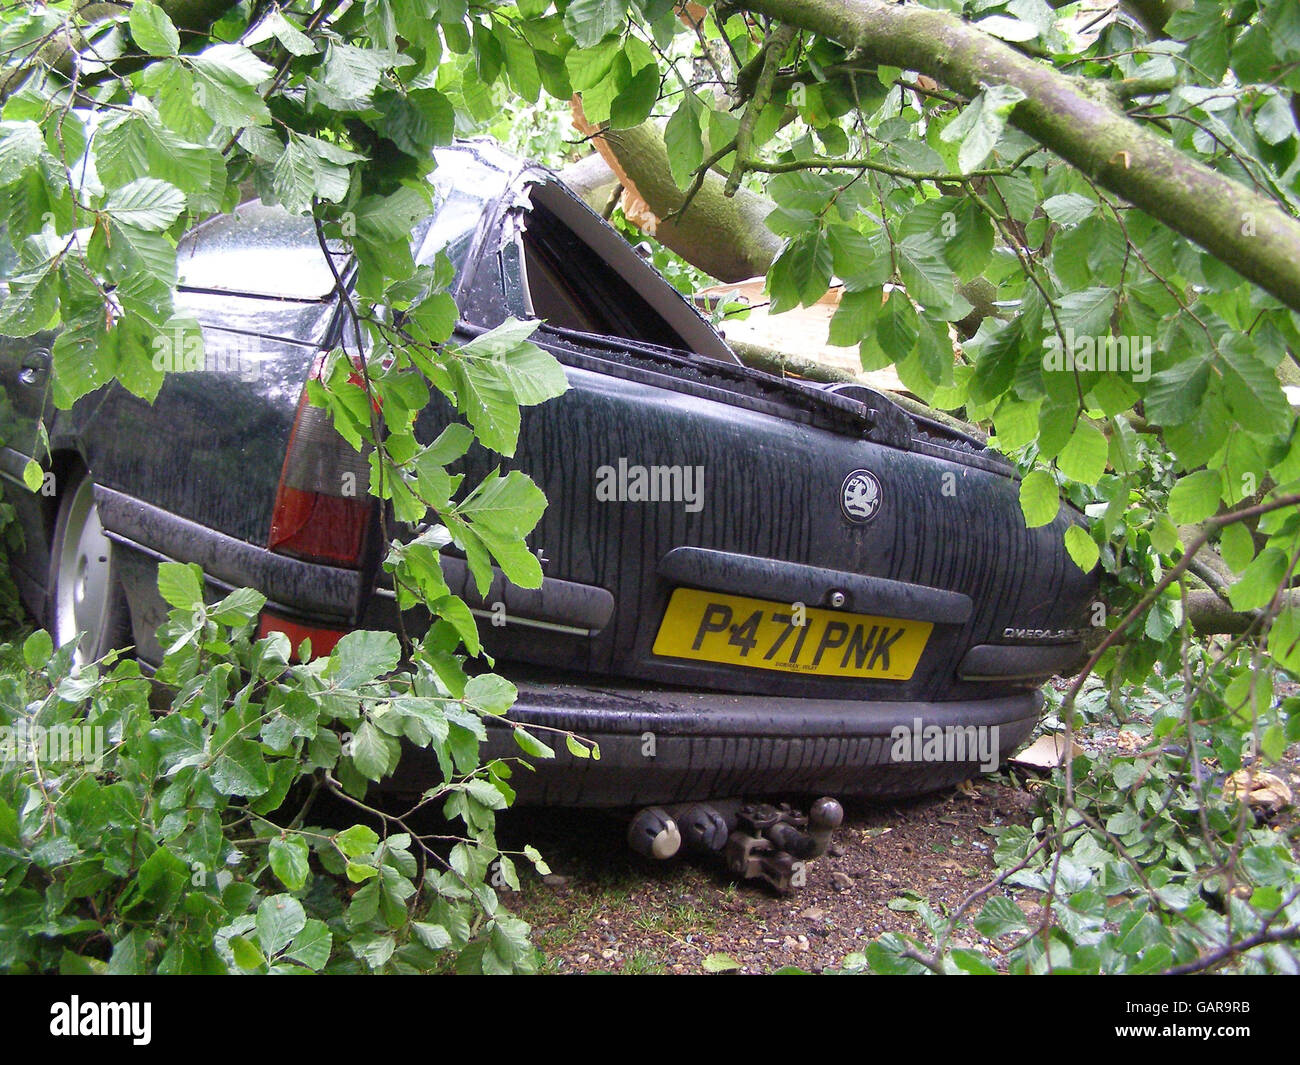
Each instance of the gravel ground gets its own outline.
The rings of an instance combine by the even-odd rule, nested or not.
[[[685,857],[658,864],[633,854],[624,843],[626,820],[592,813],[514,812],[502,826],[502,839],[526,838],[541,849],[553,871],[552,877],[526,879],[521,892],[505,897],[508,906],[532,923],[551,972],[700,972],[720,964],[757,974],[791,966],[815,972],[840,965],[845,957],[885,931],[917,931],[917,916],[888,906],[909,891],[952,910],[994,874],[991,839],[984,826],[1028,823],[1032,795],[1005,778],[985,778],[920,799],[885,804],[851,803],[830,854],[810,864],[807,885],[783,898],[754,883],[736,884],[719,862]]]
[[[1031,823],[1034,805],[1032,772],[1005,771],[927,796],[905,801],[846,803],[846,819],[829,854],[810,864],[806,887],[781,898],[761,884],[735,882],[719,860],[683,856],[660,864],[633,854],[624,842],[628,816],[584,811],[515,810],[504,815],[499,830],[503,846],[537,845],[553,871],[550,877],[525,876],[520,893],[506,893],[504,903],[531,923],[550,972],[688,973],[720,970],[767,974],[788,967],[813,972],[833,969],[884,931],[924,933],[910,902],[922,898],[937,912],[950,913],[996,875],[990,827]],[[1133,705],[1128,722],[1101,721],[1081,727],[1077,739],[1084,750],[1132,753],[1149,746],[1149,708]],[[1300,857],[1300,812],[1294,804],[1269,823]],[[1292,748],[1283,763],[1269,768],[1300,798],[1300,748]],[[1034,892],[998,888],[1016,901],[1032,923],[1040,911]]]

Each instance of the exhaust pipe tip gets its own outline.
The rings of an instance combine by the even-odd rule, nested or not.
[[[678,853],[682,844],[682,835],[674,819],[662,807],[647,807],[638,812],[633,818],[628,828],[628,843],[633,851],[645,857],[660,860],[670,859]]]

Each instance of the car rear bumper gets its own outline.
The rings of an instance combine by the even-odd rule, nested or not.
[[[921,703],[810,699],[588,686],[526,684],[509,716],[515,722],[572,732],[599,744],[600,759],[574,758],[557,735],[534,732],[557,751],[554,760],[532,759],[533,771],[521,766],[512,779],[522,803],[579,806],[621,806],[745,796],[825,793],[837,796],[881,796],[915,794],[949,785],[979,773],[987,754],[1000,763],[1029,737],[1037,721],[1043,697],[1035,690],[989,700]],[[507,723],[490,721],[486,757],[518,758],[522,754]],[[951,736],[937,758],[926,758],[925,737]],[[418,772],[419,758],[403,759]]]

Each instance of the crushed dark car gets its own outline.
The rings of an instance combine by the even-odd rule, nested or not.
[[[599,761],[559,756],[518,777],[523,802],[616,807],[783,794],[900,795],[934,789],[996,764],[1031,733],[1049,677],[1078,667],[1096,580],[1077,569],[1062,546],[1064,528],[1084,518],[1066,505],[1047,527],[1025,528],[1014,465],[973,438],[903,409],[868,387],[779,378],[742,365],[710,324],[609,226],[549,172],[476,142],[441,150],[435,175],[437,209],[412,235],[419,262],[445,251],[453,264],[462,343],[511,318],[541,320],[532,340],[562,363],[570,386],[564,396],[524,411],[517,452],[504,466],[526,472],[550,502],[529,544],[542,563],[544,582],[530,591],[499,580],[481,597],[453,546],[442,553],[447,580],[482,619],[483,644],[520,690],[514,720],[566,729],[599,742]],[[345,329],[334,275],[309,220],[253,202],[197,226],[180,243],[177,313],[199,320],[208,338],[238,338],[244,357],[171,372],[152,405],[111,384],[62,412],[48,405],[51,335],[0,340],[0,401],[6,409],[0,465],[26,536],[12,571],[28,609],[63,644],[80,637],[83,658],[131,643],[145,664],[162,659],[155,632],[166,616],[156,577],[163,560],[199,563],[213,597],[249,585],[269,597],[260,626],[325,649],[350,629],[395,627],[397,602],[377,559],[376,501],[339,493],[339,473],[365,473],[362,459],[303,398],[313,365]],[[58,494],[28,493],[20,483],[44,417]],[[420,416],[419,437],[431,440],[456,414],[440,397]],[[470,484],[503,462],[477,446],[460,462]],[[517,754],[507,728],[493,728],[488,753]]]

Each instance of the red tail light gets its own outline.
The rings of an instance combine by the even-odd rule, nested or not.
[[[322,657],[331,653],[345,633],[335,630],[304,625],[279,616],[269,611],[264,611],[261,617],[258,635],[261,639],[275,632],[284,633],[289,640],[292,648],[295,653],[305,639],[311,639],[312,657]]]
[[[298,408],[279,484],[268,540],[270,550],[308,560],[357,568],[361,565],[373,504],[368,494],[369,468],[367,452],[358,453],[334,430],[328,410],[311,406],[305,387]],[[325,360],[323,355],[314,363],[311,378],[318,378]]]

